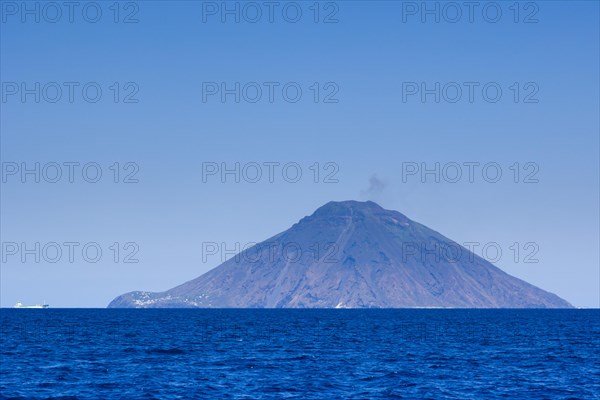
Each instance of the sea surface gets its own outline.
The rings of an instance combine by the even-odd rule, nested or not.
[[[0,398],[121,399],[507,399],[600,399],[600,310],[443,310],[439,309],[361,310],[225,310],[29,309],[2,309],[0,313],[1,327],[0,350]]]

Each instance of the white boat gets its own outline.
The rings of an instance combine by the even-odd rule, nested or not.
[[[49,308],[49,304],[25,305],[20,302],[17,302],[14,307],[15,308],[25,308],[32,309],[30,308],[37,309],[42,309]]]

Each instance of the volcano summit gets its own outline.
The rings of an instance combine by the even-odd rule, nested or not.
[[[373,202],[342,201],[329,202],[285,231],[244,251],[197,278],[164,292],[131,292],[115,298],[108,307],[123,308],[364,308],[454,307],[459,308],[572,308],[570,304],[557,296],[509,275],[455,242],[395,211],[386,210]]]

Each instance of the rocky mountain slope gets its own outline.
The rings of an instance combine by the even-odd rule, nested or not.
[[[451,240],[395,211],[386,210],[372,202],[343,201],[328,203],[283,232],[235,256],[202,276],[161,293],[133,292],[119,296],[110,303],[109,307],[145,308],[152,307],[186,307],[293,308],[347,308],[458,307],[481,308],[570,308],[570,304],[557,296],[509,275]]]

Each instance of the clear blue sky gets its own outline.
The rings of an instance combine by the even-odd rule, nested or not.
[[[272,24],[263,5],[261,20],[252,24],[256,9],[241,9],[239,24],[232,15],[213,14],[213,3],[156,1],[121,4],[116,24],[112,2],[98,2],[103,15],[93,24],[95,8],[73,10],[73,23],[66,8],[55,24],[56,12],[40,3],[39,20],[3,0],[1,31],[1,155],[5,176],[1,196],[1,231],[6,261],[1,264],[0,306],[46,301],[54,307],[105,307],[113,297],[130,290],[165,290],[201,274],[221,263],[217,256],[202,258],[202,242],[227,243],[227,247],[264,240],[288,227],[329,200],[374,200],[434,229],[458,242],[498,243],[504,254],[496,264],[507,272],[561,296],[576,306],[599,307],[599,3],[594,1],[520,3],[518,16],[510,2],[500,3],[502,15],[495,24],[494,9],[475,9],[471,23],[466,8],[454,24],[455,10],[440,7],[440,23],[431,15],[412,14],[413,2],[356,1],[320,4],[317,24],[312,0],[274,9]],[[273,184],[265,175],[256,183],[227,176],[225,184],[213,175],[202,181],[205,162],[250,165],[245,171],[253,177],[252,162],[298,163],[304,175],[297,183],[287,182],[276,167]],[[78,242],[72,264],[64,252],[55,264],[29,255],[24,262],[7,247],[8,242],[27,245]],[[463,165],[463,178],[455,183],[402,175],[408,164],[433,168],[436,162],[443,166]],[[503,174],[498,183],[487,182],[476,168],[473,184],[465,176],[468,162],[499,164]],[[229,88],[247,85],[240,102],[202,91],[224,81]],[[440,82],[440,102],[407,93],[413,82],[431,89]],[[89,183],[81,178],[81,164],[98,163],[103,173],[99,183]],[[98,263],[87,262],[81,256],[82,245],[96,241],[104,253]],[[13,166],[34,168],[36,162],[47,169],[38,184],[31,175],[8,174]],[[122,249],[115,264],[111,244],[136,243],[138,264],[121,262],[135,247]],[[302,97],[295,104],[282,98],[282,87],[289,82],[302,89]],[[503,96],[495,103],[483,98],[482,86],[501,87]],[[21,97],[22,82],[28,90],[40,82],[40,103],[35,103],[35,93]],[[53,163],[62,164],[63,179],[51,184]],[[65,162],[76,162],[74,182],[69,184]],[[476,82],[473,101],[469,102],[466,82]],[[266,82],[275,82],[273,103],[269,101]],[[263,87],[262,97],[253,104],[255,86]],[[136,164],[135,183],[122,183],[128,173],[135,171]],[[457,84],[463,88],[462,97],[452,104]],[[290,23],[298,6],[303,12],[298,23]],[[96,85],[102,89],[102,98],[92,104]],[[71,103],[66,82],[76,82]],[[119,162],[119,183],[114,183],[114,162]],[[319,162],[319,183],[314,183],[314,163]],[[514,163],[519,162],[519,183],[514,183]],[[63,87],[62,96],[54,104],[56,85]],[[516,242],[521,249],[516,261],[511,246]],[[523,261],[534,250],[537,264]],[[338,182],[322,182],[330,171]],[[530,172],[537,183],[523,182]],[[89,82],[87,96],[82,98],[82,87]],[[319,87],[318,102],[314,103],[316,81]],[[122,23],[128,17],[138,23]],[[518,86],[519,102],[513,101]]]

